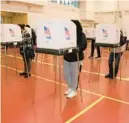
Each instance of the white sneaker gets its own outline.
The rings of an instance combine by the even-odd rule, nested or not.
[[[76,96],[77,95],[76,91],[71,90],[71,91],[67,96],[67,98],[72,98]]]
[[[69,88],[65,93],[65,95],[67,95],[73,90]]]

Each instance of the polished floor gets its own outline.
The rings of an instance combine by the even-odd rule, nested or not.
[[[58,70],[57,71],[56,84],[55,81],[55,75],[53,63],[53,56],[49,55],[39,55],[37,64],[35,67],[35,61],[33,61],[32,68],[32,76],[28,79],[19,76],[19,72],[23,70],[23,62],[21,57],[18,53],[18,49],[8,49],[7,54],[7,68],[6,65],[4,51],[2,49],[1,62],[1,76],[2,80],[1,84],[2,90],[2,123],[129,123],[129,51],[127,51],[123,54],[120,65],[118,76],[115,80],[105,79],[104,75],[108,72],[108,60],[109,52],[105,49],[101,49],[102,55],[102,59],[87,59],[90,53],[90,49],[89,47],[85,53],[85,59],[83,63],[83,70],[81,74],[81,85],[78,91],[78,96],[72,99],[68,99],[64,96],[64,92],[67,88],[62,76],[61,80],[63,81],[59,81]],[[15,63],[14,50],[16,54],[16,61]]]

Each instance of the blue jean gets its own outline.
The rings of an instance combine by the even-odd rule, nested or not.
[[[113,73],[114,73],[116,78],[118,71],[119,67],[120,59],[122,55],[122,53],[115,53],[111,52],[109,58],[109,75],[113,77]],[[114,70],[113,68],[113,62],[115,62],[115,68]],[[115,59],[115,61],[113,60]],[[115,58],[114,58],[114,57],[115,57]]]

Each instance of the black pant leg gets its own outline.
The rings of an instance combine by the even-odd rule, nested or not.
[[[109,60],[109,75],[112,76],[113,76],[113,65],[114,57],[114,53],[110,53]]]
[[[78,76],[78,84],[76,90],[78,89],[79,82],[80,76]],[[80,72],[81,74],[82,66],[82,65],[80,65]]]
[[[117,76],[119,68],[120,59],[122,55],[121,53],[117,53],[115,59],[115,76]]]
[[[98,57],[101,57],[100,51],[100,47],[98,45],[97,48],[97,53]]]
[[[95,47],[94,46],[95,40],[92,40],[91,43],[91,55],[93,58],[94,54],[94,49]]]

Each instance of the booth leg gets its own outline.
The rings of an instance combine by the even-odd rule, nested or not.
[[[122,71],[122,66],[121,68],[122,64],[122,60],[121,59],[120,61],[120,81],[121,83]],[[120,58],[120,60],[122,56],[122,53]]]
[[[55,79],[55,94],[57,89],[56,85],[57,83],[56,84],[57,78],[56,79],[57,75],[57,56],[54,56],[53,61],[54,67]]]
[[[116,61],[115,56],[116,58],[115,53],[115,46],[114,49],[114,57],[113,70],[113,79],[114,77],[116,82],[115,73],[115,67]]]
[[[82,104],[83,104],[83,100],[82,89],[81,81],[80,70],[80,64],[79,57],[79,53],[77,51],[77,55],[78,67],[79,78],[78,82],[79,81],[78,83],[80,87],[80,95]]]
[[[17,68],[16,55],[16,45],[18,45],[14,43],[14,60],[15,64],[14,62],[16,70],[16,76],[18,72],[17,73]]]
[[[44,59],[44,54],[42,54],[41,59],[41,66],[42,66]]]
[[[8,84],[7,75],[7,65],[8,67],[7,59],[8,61],[7,54],[7,50],[5,45],[5,57],[6,69],[6,84]]]
[[[61,59],[59,55],[58,59],[59,63],[59,83],[60,89],[59,87],[60,95],[60,114],[62,110],[62,85],[61,72]]]
[[[35,98],[35,94],[36,86],[35,88],[36,84],[36,70],[38,58],[38,53],[36,53],[35,64],[34,70],[35,68],[34,73],[34,80],[33,93],[33,105],[34,103]]]
[[[90,60],[92,60],[90,64],[90,70],[88,83],[90,83],[91,77],[91,70],[93,63],[93,59]]]

